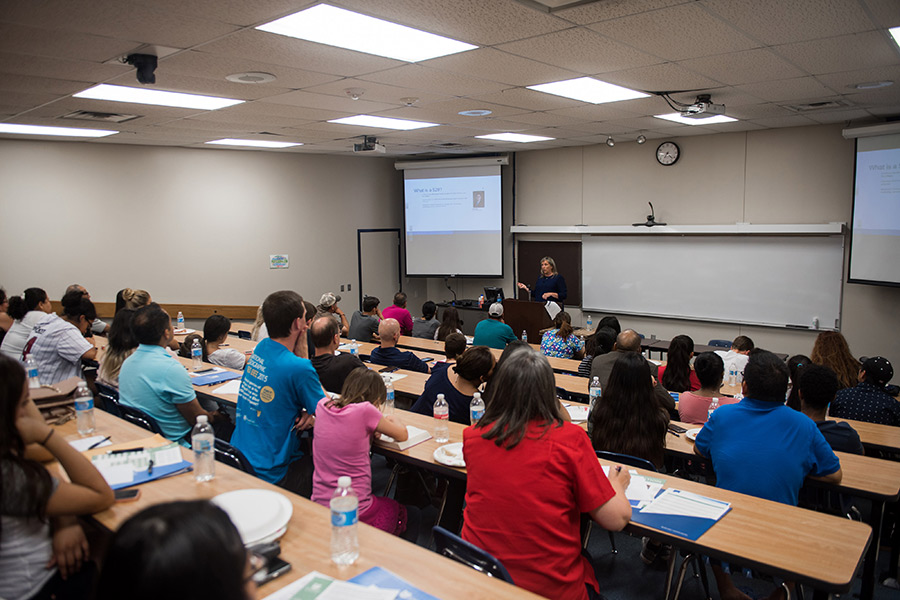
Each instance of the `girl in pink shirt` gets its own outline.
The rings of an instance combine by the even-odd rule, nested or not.
[[[371,484],[371,465],[369,453],[374,434],[383,433],[399,441],[405,441],[408,436],[407,428],[393,416],[383,416],[379,409],[386,399],[386,388],[380,376],[370,369],[358,368],[350,373],[344,383],[340,397],[333,400],[325,398],[319,401],[316,411],[315,435],[313,441],[313,453],[314,467],[312,500],[327,507],[337,485],[338,476],[352,477],[352,486],[359,499],[358,513],[360,521],[397,535],[405,532],[407,523],[407,508],[393,499],[373,496]]]
[[[695,392],[686,391],[679,395],[678,406],[680,420],[687,423],[702,425],[707,422],[709,405],[714,397],[718,399],[719,405],[732,404],[740,401],[734,398],[722,396],[719,390],[722,384],[724,375],[724,363],[721,357],[714,352],[705,352],[696,356],[694,363],[694,369],[700,382],[700,389]]]

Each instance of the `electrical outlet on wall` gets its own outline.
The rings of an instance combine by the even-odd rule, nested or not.
[[[348,292],[351,291],[351,284],[348,283],[347,286],[347,290]]]
[[[340,291],[343,292],[345,291],[345,286],[342,284],[340,287]]]

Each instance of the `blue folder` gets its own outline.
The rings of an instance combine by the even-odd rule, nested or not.
[[[637,507],[638,501],[632,501],[632,514],[631,521],[657,529],[676,536],[695,541],[713,526],[718,520],[705,518],[653,513],[647,514],[642,513]],[[722,516],[731,511],[730,506]]]
[[[402,579],[391,572],[380,567],[374,567],[366,571],[348,580],[348,581],[359,585],[368,586],[375,586],[379,588],[400,590],[398,597],[407,600],[439,600],[439,599],[413,586],[408,582]]]
[[[221,371],[190,378],[192,383],[194,386],[204,386],[213,385],[234,379],[242,378],[242,373],[240,373],[229,371]]]
[[[170,465],[162,466],[158,467],[154,466],[152,474],[149,474],[144,470],[134,472],[133,479],[131,482],[125,482],[109,486],[114,490],[122,489],[126,488],[171,476],[182,472],[186,472],[192,470],[192,463],[182,459],[181,462]]]

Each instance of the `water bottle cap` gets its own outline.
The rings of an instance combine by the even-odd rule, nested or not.
[[[594,376],[592,381],[595,382],[597,382],[599,385],[599,378],[598,376]]]
[[[204,424],[208,422],[208,416],[206,415],[198,415],[196,419],[197,424]]]
[[[351,486],[351,476],[340,476],[337,481],[338,488],[347,488]]]
[[[444,394],[440,393],[436,395],[438,400],[443,400],[445,398]]]
[[[476,391],[473,395],[473,399],[480,399],[481,397],[481,393]]]
[[[87,387],[87,383],[84,381],[79,381],[77,384],[77,388],[81,389]]]

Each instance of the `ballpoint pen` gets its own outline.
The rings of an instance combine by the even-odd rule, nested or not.
[[[88,447],[88,451],[94,449],[98,447],[102,444],[111,439],[111,436],[107,436]]]

